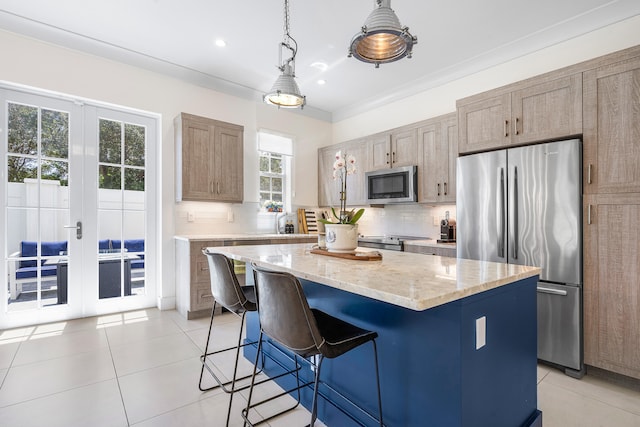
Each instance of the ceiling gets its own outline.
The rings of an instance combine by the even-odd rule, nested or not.
[[[353,115],[572,38],[639,14],[640,0],[467,0],[445,1],[392,0],[391,5],[401,21],[418,39],[412,58],[382,65],[378,68],[347,57],[348,44],[374,8],[374,0],[290,0],[290,31],[299,47],[296,63],[297,82],[307,99],[306,113],[330,121],[338,121]],[[55,2],[50,0],[0,0],[0,28],[160,72],[227,93],[259,101],[262,94],[268,91],[278,76],[278,45],[283,37],[283,0],[67,0]],[[217,47],[214,42],[218,38],[226,40],[226,47]],[[316,82],[321,79],[327,81],[323,86]]]

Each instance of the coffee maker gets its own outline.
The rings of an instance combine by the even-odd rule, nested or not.
[[[445,218],[441,220],[440,225],[441,230],[440,233],[440,239],[437,240],[438,243],[452,243],[456,242],[456,223],[455,219],[449,219],[449,211],[447,211]]]

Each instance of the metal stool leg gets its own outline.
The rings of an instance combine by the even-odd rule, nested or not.
[[[380,427],[383,427],[382,403],[381,395],[380,381],[378,365],[378,361],[377,346],[375,339],[371,341],[373,345],[374,351],[375,366],[376,374],[377,388],[377,392],[379,408],[379,417]]]
[[[319,355],[319,360],[316,366],[315,378],[314,385],[312,405],[311,418],[310,427],[313,427],[317,418],[317,404],[318,390],[320,375],[321,368],[324,357],[321,355]]]

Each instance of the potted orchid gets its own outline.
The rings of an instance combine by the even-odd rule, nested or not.
[[[336,154],[333,166],[333,180],[340,180],[340,207],[337,213],[334,207],[331,208],[332,214],[337,222],[324,219],[319,220],[325,225],[327,249],[332,252],[353,252],[357,246],[358,230],[357,222],[362,216],[365,210],[362,208],[358,210],[353,209],[350,211],[346,211],[347,197],[347,177],[356,173],[356,161],[355,156],[344,153],[340,150]]]

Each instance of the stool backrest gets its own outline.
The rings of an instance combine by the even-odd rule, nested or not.
[[[211,292],[217,303],[220,304],[230,311],[237,313],[244,310],[244,308],[247,303],[247,299],[239,284],[237,277],[234,271],[232,260],[219,253],[214,253],[204,250],[203,254],[207,257],[209,266],[211,283]]]
[[[265,270],[253,265],[254,275],[258,299],[258,308],[261,327],[266,334],[292,351],[304,357],[320,353],[319,349],[324,344],[324,340],[320,333],[314,316],[309,306],[301,285],[296,277],[288,273]]]

